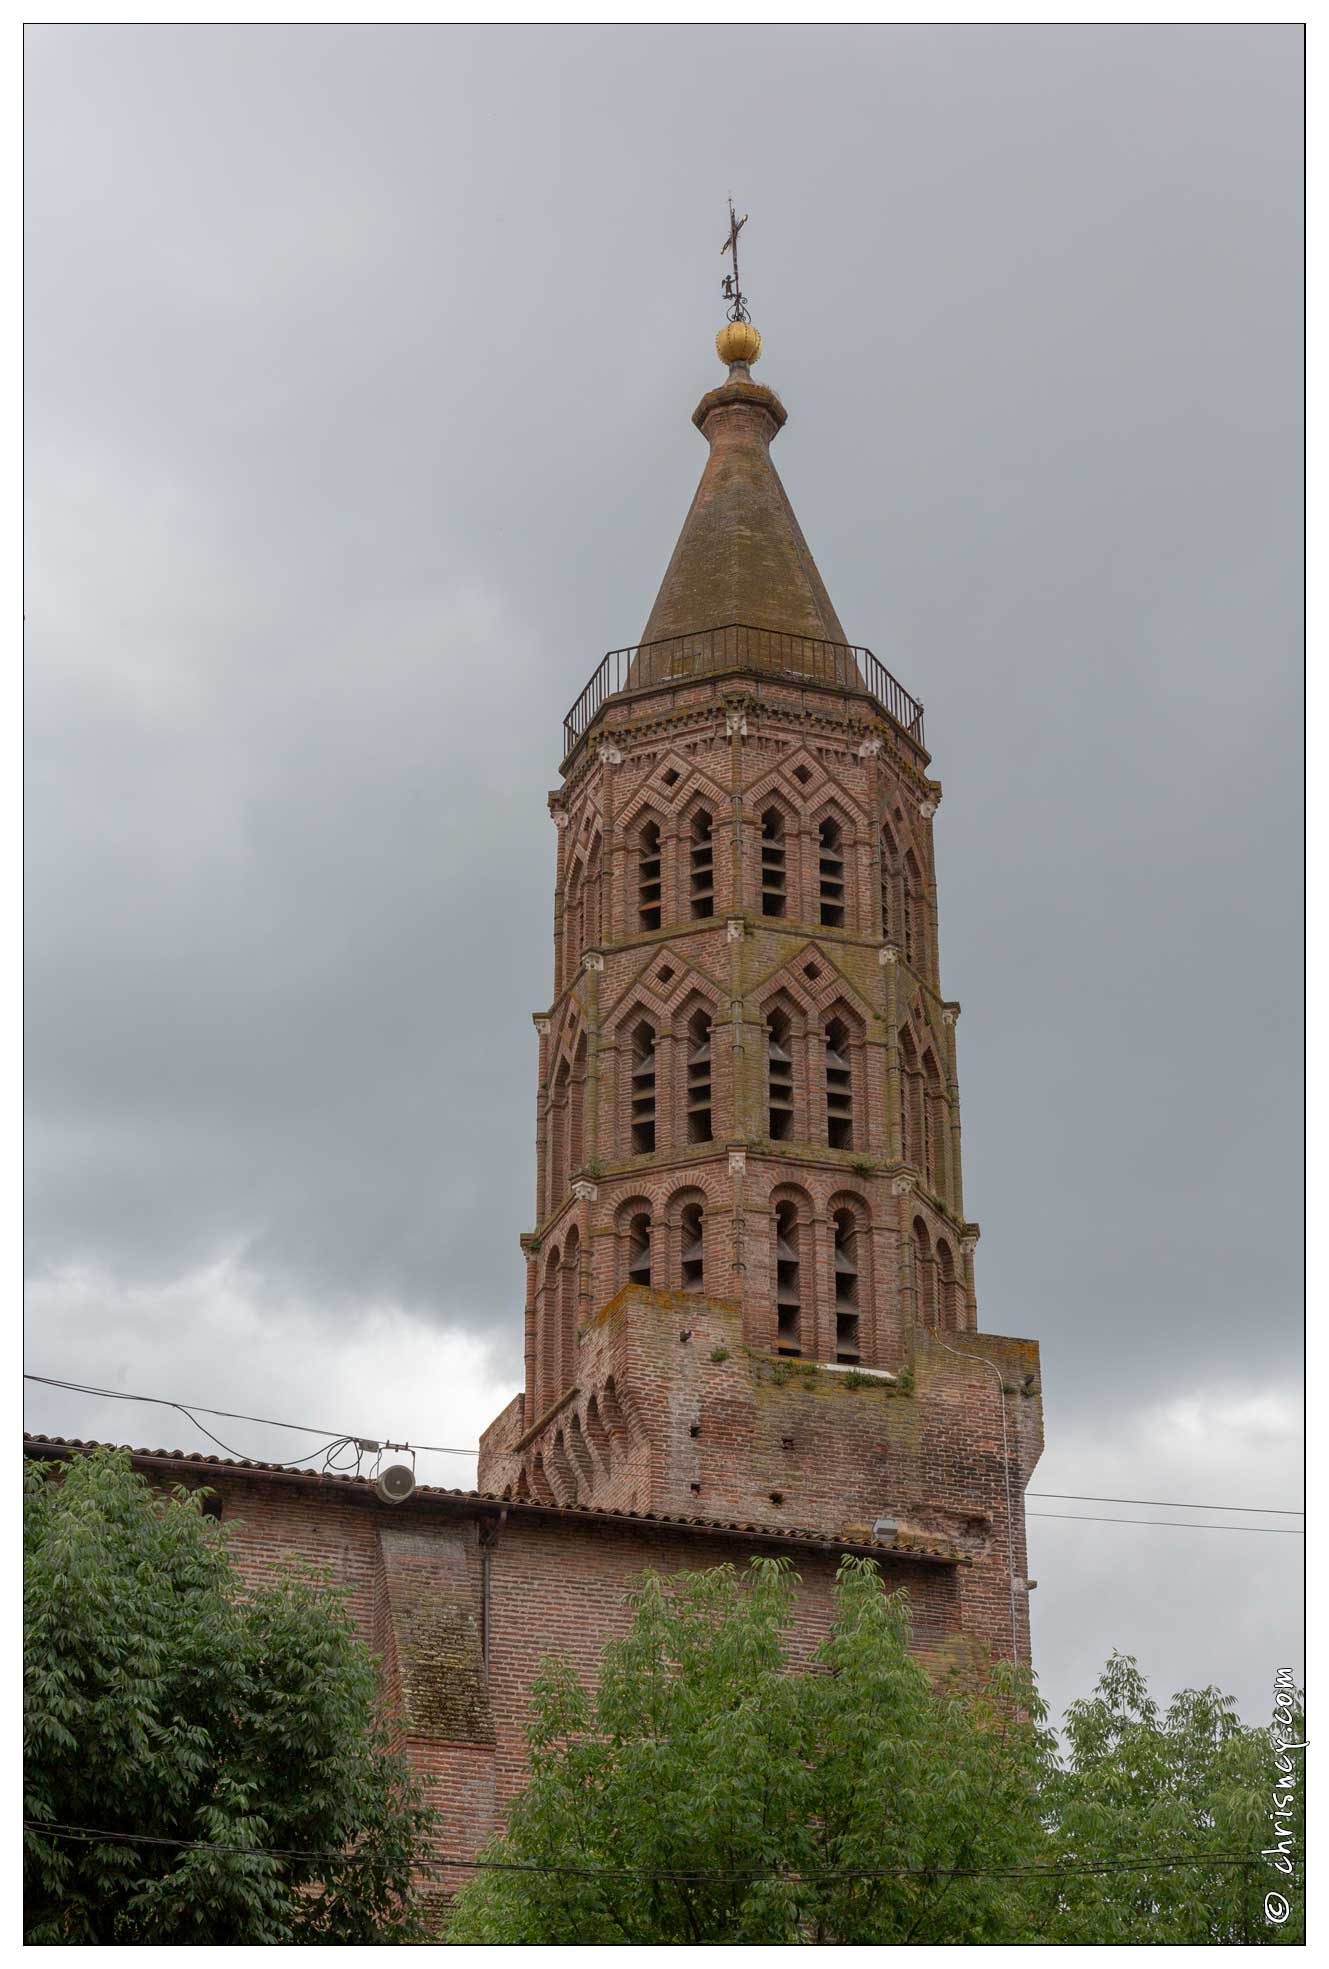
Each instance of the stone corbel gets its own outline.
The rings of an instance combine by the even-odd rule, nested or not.
[[[858,758],[865,760],[875,759],[881,755],[883,748],[881,739],[877,737],[870,737],[863,740],[858,749]]]
[[[616,767],[623,763],[623,753],[617,747],[606,743],[599,748],[598,756],[602,765],[609,767]]]
[[[544,1015],[532,1015],[534,1027],[541,1038],[547,1037],[551,1029],[551,1021],[549,1017]]]
[[[729,917],[726,924],[726,941],[735,942],[743,939],[745,932],[745,926],[744,919],[740,917]]]
[[[900,961],[901,953],[898,947],[892,944],[887,944],[879,949],[878,959],[881,966],[895,965]]]
[[[738,707],[733,707],[726,710],[726,737],[736,736],[747,737],[747,725],[745,711]]]
[[[583,956],[583,967],[588,972],[603,972],[605,967],[604,955],[599,950],[587,950]]]
[[[907,1174],[901,1173],[892,1180],[891,1190],[894,1196],[900,1197],[910,1195],[914,1188],[914,1178]]]
[[[740,1176],[745,1173],[746,1163],[746,1151],[742,1149],[731,1149],[728,1158],[729,1169],[731,1174]]]
[[[929,820],[934,816],[937,810],[938,802],[934,799],[927,799],[920,804],[919,811],[922,818]]]
[[[584,1179],[573,1181],[571,1188],[572,1195],[577,1201],[594,1203],[598,1198],[598,1188],[594,1183]]]

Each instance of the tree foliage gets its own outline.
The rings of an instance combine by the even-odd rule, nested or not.
[[[1256,1858],[1268,1844],[1275,1769],[1269,1732],[1241,1728],[1228,1701],[1212,1690],[1184,1693],[1160,1716],[1132,1660],[1114,1655],[1093,1697],[1072,1707],[1061,1753],[1030,1681],[1001,1664],[983,1689],[956,1677],[935,1685],[911,1653],[906,1598],[888,1594],[872,1562],[846,1559],[839,1574],[832,1628],[803,1673],[789,1674],[795,1582],[785,1562],[757,1560],[743,1577],[730,1569],[640,1583],[629,1633],[606,1650],[596,1691],[588,1694],[565,1661],[545,1662],[530,1722],[530,1783],[454,1910],[447,1937],[454,1943],[1057,1943],[1264,1942],[1299,1939],[1300,1877],[1291,1885]],[[1286,1891],[1298,1914],[1281,1928],[1264,1921],[1262,1899],[1272,1886]],[[1122,1870],[1122,1860],[1204,1859],[1202,1866]],[[1231,1868],[1217,1857],[1236,1852],[1253,1863]]]
[[[247,1944],[411,1940],[419,1933],[410,1897],[411,1866],[427,1823],[405,1764],[389,1747],[378,1719],[375,1667],[337,1598],[312,1577],[289,1572],[253,1591],[242,1590],[222,1526],[204,1517],[197,1493],[155,1497],[122,1453],[102,1452],[61,1465],[30,1463],[25,1475],[25,1932],[28,1943]],[[97,1837],[30,1829],[34,1826],[95,1828]]]
[[[448,1932],[451,1942],[643,1943],[942,1942],[1014,1940],[1020,1932],[1020,1889],[998,1872],[890,1873],[890,1868],[1001,1869],[1032,1862],[1040,1848],[1035,1789],[1047,1750],[1031,1691],[1006,1669],[985,1692],[936,1694],[909,1649],[904,1596],[888,1597],[872,1564],[847,1560],[838,1578],[834,1624],[815,1656],[819,1673],[785,1673],[795,1583],[785,1561],[757,1560],[741,1581],[730,1567],[665,1583],[648,1576],[635,1592],[632,1630],[606,1650],[596,1694],[588,1697],[565,1664],[549,1662],[537,1688],[531,1730],[531,1784],[514,1806],[508,1835],[485,1857],[584,1872],[483,1872],[462,1892]]]
[[[1304,1941],[1304,1788],[1298,1782],[1286,1793],[1280,1783],[1270,1731],[1241,1726],[1232,1700],[1213,1688],[1181,1691],[1163,1712],[1153,1700],[1133,1657],[1112,1655],[1092,1697],[1072,1703],[1066,1718],[1066,1758],[1049,1771],[1043,1795],[1055,1865],[1068,1866],[1137,1855],[1151,1863],[1147,1870],[1075,1874],[1035,1895],[1031,1924],[1048,1940],[1070,1943],[1239,1944]],[[1290,1884],[1262,1855],[1273,1843],[1272,1809],[1278,1796],[1290,1798],[1296,1866]],[[1283,1892],[1292,1911],[1284,1924],[1265,1920],[1264,1901],[1272,1889]],[[1170,1858],[1201,1862],[1172,1867],[1159,1864]],[[1250,1855],[1250,1864],[1232,1865],[1232,1855]]]

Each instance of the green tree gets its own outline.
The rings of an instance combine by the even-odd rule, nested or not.
[[[403,1761],[389,1749],[377,1713],[375,1669],[338,1599],[311,1577],[288,1573],[246,1592],[229,1557],[225,1529],[203,1515],[198,1495],[155,1496],[121,1453],[100,1453],[58,1465],[32,1462],[25,1472],[25,1933],[28,1943],[247,1944],[412,1940],[419,1933],[410,1895],[412,1864],[428,1822]],[[39,1828],[95,1828],[91,1836]]]
[[[1304,1941],[1304,1788],[1299,1781],[1284,1789],[1274,1760],[1278,1751],[1269,1730],[1241,1726],[1232,1700],[1213,1688],[1183,1691],[1161,1712],[1133,1658],[1113,1653],[1092,1697],[1073,1703],[1066,1714],[1066,1759],[1049,1772],[1044,1798],[1054,1865],[1085,1869],[1138,1857],[1150,1864],[1138,1870],[1076,1871],[1031,1892],[1031,1927],[1042,1939],[1065,1943],[1242,1944]],[[1289,1880],[1274,1870],[1262,1851],[1275,1843],[1271,1815],[1275,1795],[1289,1800],[1295,1870]],[[1264,1899],[1274,1889],[1284,1894],[1291,1912],[1282,1924],[1265,1920]],[[1158,1863],[1176,1857],[1196,1863],[1171,1868]],[[1230,1864],[1232,1855],[1249,1855],[1249,1863]]]
[[[565,1663],[548,1662],[537,1686],[530,1734],[531,1780],[487,1859],[561,1871],[482,1871],[460,1894],[447,1935],[451,1942],[568,1943],[945,1943],[1019,1940],[1026,1922],[1022,1883],[1001,1871],[1034,1863],[1045,1849],[1037,1792],[1051,1749],[1031,1686],[1004,1667],[984,1691],[957,1684],[938,1693],[910,1651],[905,1596],[888,1596],[872,1562],[846,1560],[838,1576],[833,1624],[809,1674],[787,1674],[796,1584],[786,1562],[761,1559],[741,1579],[732,1568],[639,1585],[630,1633],[606,1650],[596,1693],[588,1696]]]

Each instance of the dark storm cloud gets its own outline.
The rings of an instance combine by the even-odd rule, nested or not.
[[[1190,1468],[1245,1436],[1233,1387],[1288,1394],[1298,1350],[1298,868],[1300,36],[1286,30],[37,30],[27,36],[29,1258],[43,1362],[165,1388],[219,1370],[179,1333],[246,1331],[250,1374],[306,1386],[309,1332],[334,1360],[359,1362],[367,1307],[397,1336],[360,1375],[378,1400],[436,1370],[439,1337],[476,1335],[510,1384],[519,1356],[520,1232],[531,1221],[534,1048],[528,1015],[546,1000],[558,720],[604,649],[638,636],[703,460],[689,410],[712,381],[725,191],[751,213],[745,271],[771,382],[791,410],[776,456],[843,622],[922,696],[945,801],[938,822],[944,984],[960,1000],[968,1210],[984,1223],[978,1279],[983,1324],[1043,1341],[1051,1465],[1081,1456],[1076,1487],[1111,1488],[1099,1423],[1115,1407],[1147,1482],[1168,1402],[1205,1394]],[[41,1416],[107,1432],[104,1414]]]

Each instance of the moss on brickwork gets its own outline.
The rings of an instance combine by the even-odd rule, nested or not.
[[[393,1624],[406,1711],[412,1733],[455,1741],[493,1744],[496,1729],[487,1696],[479,1638],[472,1611],[440,1590],[440,1582],[430,1577],[405,1594],[394,1593]]]

